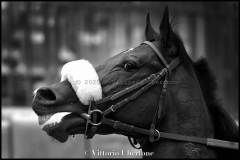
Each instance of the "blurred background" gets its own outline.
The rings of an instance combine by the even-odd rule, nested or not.
[[[40,130],[37,123],[37,117],[31,109],[32,93],[36,88],[58,82],[60,79],[59,72],[65,62],[85,58],[95,65],[102,63],[108,58],[124,50],[138,45],[145,40],[144,33],[146,12],[150,12],[153,26],[157,31],[164,7],[168,4],[173,28],[180,34],[189,55],[195,61],[201,57],[207,58],[210,66],[216,77],[218,85],[217,95],[221,103],[238,123],[238,97],[239,63],[238,59],[239,47],[239,6],[238,2],[123,2],[5,2],[1,1],[2,18],[1,22],[2,44],[1,58],[2,88],[1,92],[2,130],[2,158],[100,158],[92,156],[91,149],[100,149],[106,151],[116,151],[120,148],[134,150],[129,144],[127,138],[119,135],[101,136],[95,136],[93,140],[84,140],[82,136],[71,137],[67,143],[62,144],[48,137],[46,133]]]

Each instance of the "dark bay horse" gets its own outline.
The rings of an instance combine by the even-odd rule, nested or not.
[[[143,152],[154,152],[153,156],[146,158],[206,158],[231,157],[237,152],[234,150],[213,147],[203,144],[185,140],[182,141],[164,138],[168,133],[173,134],[200,138],[199,142],[204,138],[214,138],[229,141],[238,141],[238,126],[231,117],[218,102],[215,93],[217,88],[215,79],[208,67],[206,60],[200,60],[194,63],[189,57],[180,38],[173,30],[169,22],[169,15],[167,7],[163,14],[159,29],[160,33],[155,32],[150,23],[149,15],[147,15],[145,34],[147,42],[136,47],[123,52],[107,60],[104,64],[100,65],[95,68],[97,74],[102,88],[102,97],[104,100],[97,101],[91,100],[88,105],[80,102],[75,92],[73,85],[66,80],[48,87],[44,87],[37,90],[33,100],[33,109],[43,122],[45,121],[56,113],[61,113],[69,112],[72,114],[67,114],[60,120],[43,128],[49,135],[62,142],[66,141],[69,135],[80,134],[85,134],[87,138],[91,138],[96,134],[121,134],[130,137],[130,142],[134,147],[135,141],[139,143]],[[176,136],[175,139],[179,138],[181,136]]]

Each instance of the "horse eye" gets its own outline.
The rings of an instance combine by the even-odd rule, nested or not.
[[[130,62],[124,64],[124,70],[127,71],[133,71],[131,70],[136,69],[136,64],[132,63],[128,63]]]

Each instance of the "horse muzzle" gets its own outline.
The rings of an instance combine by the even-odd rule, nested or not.
[[[39,117],[39,124],[41,129],[47,132],[48,135],[53,137],[61,142],[65,142],[69,135],[79,134],[83,134],[85,130],[86,122],[85,118],[80,115],[87,113],[88,108],[79,101],[70,83],[67,80],[62,82],[46,87],[39,88],[34,94],[34,96],[32,104],[32,108]]]

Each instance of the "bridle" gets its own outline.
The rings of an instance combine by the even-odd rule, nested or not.
[[[225,141],[211,138],[202,138],[190,136],[180,135],[178,134],[161,132],[156,129],[156,124],[160,118],[161,114],[161,109],[163,106],[164,98],[166,94],[169,76],[174,69],[176,69],[181,62],[180,58],[178,57],[173,60],[168,64],[164,57],[155,45],[156,42],[146,41],[142,43],[151,47],[156,54],[164,65],[164,68],[158,72],[151,75],[135,84],[120,91],[114,94],[97,101],[91,100],[88,110],[88,113],[82,113],[81,116],[86,119],[86,123],[85,138],[89,139],[95,135],[97,130],[100,125],[106,125],[111,127],[116,130],[119,130],[127,132],[140,134],[149,136],[148,142],[154,142],[159,141],[160,138],[171,139],[171,140],[192,142],[197,143],[203,144],[211,146],[234,149],[238,149],[238,143],[236,142]],[[105,116],[109,114],[115,112],[124,106],[129,102],[134,100],[150,88],[158,83],[164,77],[162,88],[161,94],[160,92],[159,102],[151,124],[149,129],[142,128],[122,122],[110,119]],[[134,91],[135,91],[132,95],[110,106],[110,107],[103,111],[97,108],[99,105],[103,105],[107,103],[118,99]],[[129,141],[131,145],[135,148],[139,149],[141,147],[136,147],[137,140],[129,136],[128,137]]]

